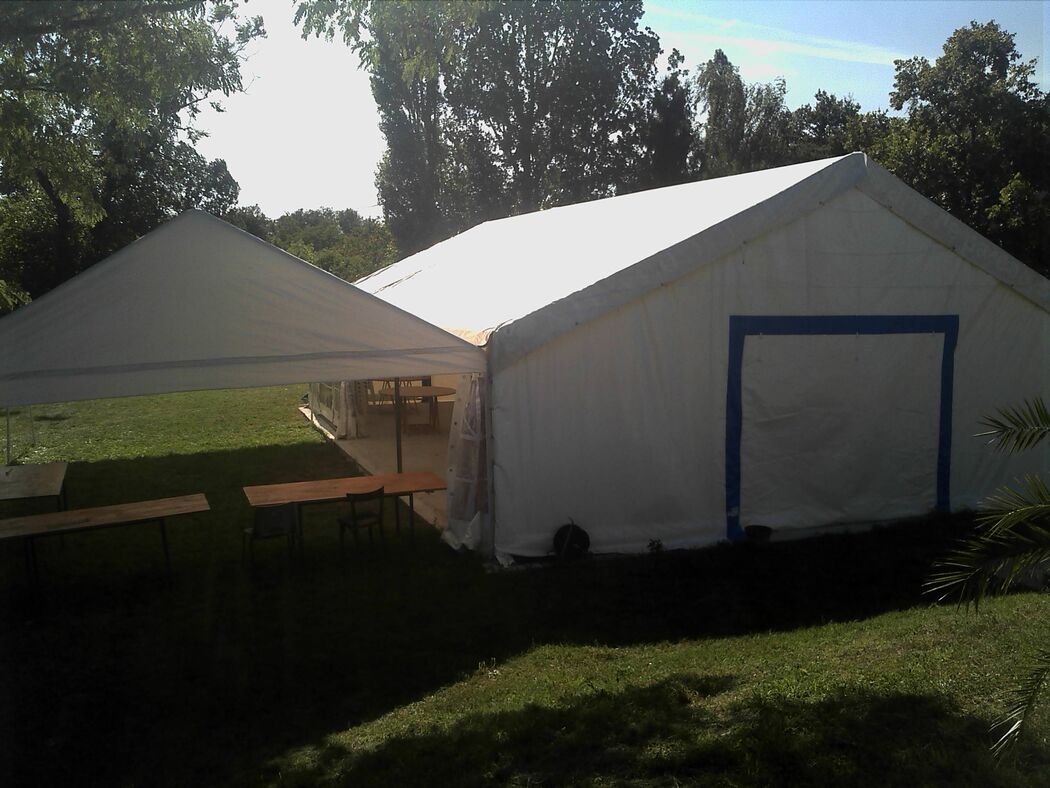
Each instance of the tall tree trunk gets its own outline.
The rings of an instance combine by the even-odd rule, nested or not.
[[[56,224],[54,255],[51,265],[47,270],[34,272],[31,281],[24,281],[23,286],[34,298],[50,290],[76,274],[79,270],[80,254],[74,238],[77,224],[70,207],[63,201],[45,172],[37,167],[34,171],[37,182],[53,207]]]

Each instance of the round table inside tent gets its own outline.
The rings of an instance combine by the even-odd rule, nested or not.
[[[412,399],[422,399],[428,401],[429,407],[427,429],[435,432],[439,431],[439,414],[437,398],[444,396],[448,396],[456,394],[456,388],[441,386],[402,386],[399,390],[401,400]],[[402,422],[403,432],[410,426]],[[410,425],[421,427],[425,425]]]

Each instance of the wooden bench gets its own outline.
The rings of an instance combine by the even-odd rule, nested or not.
[[[0,466],[0,500],[12,500],[51,497],[56,498],[56,509],[65,509],[65,500],[64,481],[68,466],[67,462],[54,462],[45,464],[33,464],[10,466]]]
[[[183,496],[135,502],[108,506],[60,511],[0,520],[0,540],[22,538],[26,540],[27,566],[33,579],[37,578],[35,551],[33,543],[36,537],[101,528],[105,528],[151,522],[159,522],[166,567],[170,573],[171,565],[165,523],[166,517],[209,511],[210,507],[204,493]]]

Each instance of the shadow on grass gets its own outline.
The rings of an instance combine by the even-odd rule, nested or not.
[[[349,474],[353,466],[330,444],[308,443],[193,455],[73,464],[68,475],[70,506],[88,506],[205,491],[213,511],[172,520],[168,527],[175,573],[166,578],[156,527],[134,527],[68,536],[63,549],[54,539],[40,545],[41,585],[34,589],[26,583],[17,544],[0,552],[0,770],[27,784],[219,784],[252,779],[272,756],[383,714],[472,673],[480,663],[505,660],[537,643],[622,644],[740,634],[854,619],[922,603],[921,581],[956,525],[938,522],[872,533],[781,544],[755,550],[730,547],[599,560],[520,571],[487,574],[473,557],[452,553],[428,528],[417,528],[417,539],[392,538],[388,555],[363,550],[340,561],[334,505],[307,508],[305,555],[288,560],[282,540],[257,545],[255,566],[241,564],[241,534],[252,518],[240,486]],[[527,711],[517,724],[521,737],[542,737],[566,715],[604,724],[584,709]],[[660,705],[662,694],[681,691],[668,684],[626,699],[642,707]],[[752,757],[712,739],[712,759]],[[682,679],[683,692],[703,695],[704,679]],[[810,713],[804,708],[784,711],[791,719]],[[651,723],[658,729],[676,721],[659,717]],[[756,707],[739,713],[746,715],[774,713]]]
[[[558,707],[528,706],[518,711],[469,716],[452,729],[387,740],[375,749],[353,753],[332,740],[303,766],[291,760],[273,764],[271,777],[289,785],[328,784],[362,786],[448,785],[465,786],[510,785],[545,786],[611,784],[674,785],[715,785],[727,783],[772,786],[819,785],[883,786],[888,785],[1016,785],[1018,774],[995,765],[985,749],[971,746],[987,730],[984,722],[963,714],[939,698],[920,695],[874,695],[861,692],[843,692],[818,702],[752,699],[719,709],[711,701],[734,683],[729,677],[675,675],[655,684],[618,693],[602,692],[580,696]]]
[[[274,763],[273,768],[288,784],[314,785],[337,773],[337,784],[370,785],[414,785],[575,784],[602,777],[667,773],[659,763],[680,750],[684,741],[694,740],[699,730],[717,731],[719,722],[704,702],[734,686],[732,677],[677,675],[653,685],[621,693],[599,692],[580,696],[568,704],[552,708],[530,705],[519,711],[467,716],[451,731],[390,739],[377,749],[355,754],[333,741],[311,756],[312,765],[304,768],[288,762]]]
[[[58,413],[60,414],[49,414],[37,415],[33,417],[34,422],[51,423],[67,421],[71,418],[69,415]]]

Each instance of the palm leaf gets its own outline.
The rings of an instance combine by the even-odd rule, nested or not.
[[[991,536],[1010,531],[1016,526],[1023,523],[1034,523],[1038,524],[1050,519],[1050,486],[1039,476],[1032,474],[1026,474],[1020,488],[1003,487],[983,502],[977,521],[983,526],[982,535]]]
[[[934,564],[934,571],[925,585],[926,592],[937,595],[941,601],[954,598],[960,603],[972,603],[977,607],[987,594],[1005,592],[1025,570],[1050,562],[1050,488],[1041,477],[1028,474],[1019,488],[1004,487],[983,503],[977,533],[960,543],[949,553]]]
[[[992,726],[992,730],[1000,729],[1004,731],[992,748],[993,755],[999,756],[1013,744],[1023,732],[1027,721],[1037,702],[1042,691],[1050,676],[1050,650],[1043,650],[1038,653],[1032,669],[1020,684],[1009,693],[1011,705],[1006,713]]]
[[[980,423],[989,429],[978,434],[977,437],[988,437],[991,444],[1001,451],[1014,453],[1030,449],[1044,439],[1050,434],[1050,411],[1045,402],[1038,398],[1030,401],[1026,399],[1022,405],[1000,409],[997,416],[984,418]]]
[[[1002,487],[984,503],[978,519],[978,532],[934,564],[934,572],[925,585],[927,593],[937,594],[941,600],[955,596],[961,604],[972,603],[976,609],[987,593],[1000,593],[1009,589],[1025,570],[1050,564],[1050,487],[1039,476],[1028,474],[1018,488]],[[1050,434],[1050,410],[1042,399],[1036,399],[1017,406],[1000,409],[997,415],[981,420],[987,431],[978,434],[1002,452],[1017,453],[1034,447]],[[1004,731],[991,750],[997,757],[1012,745],[1022,733],[1045,685],[1050,678],[1050,649],[1039,652],[1031,673],[1009,694],[1011,704],[1006,713],[991,728]]]
[[[954,599],[961,604],[973,604],[976,608],[988,594],[1002,593],[1011,587],[1022,573],[1029,569],[1050,563],[1050,529],[1030,524],[1021,524],[1008,532],[992,535],[978,534],[960,543],[954,550],[934,564],[934,570],[925,586],[926,593],[934,594],[942,601]]]

